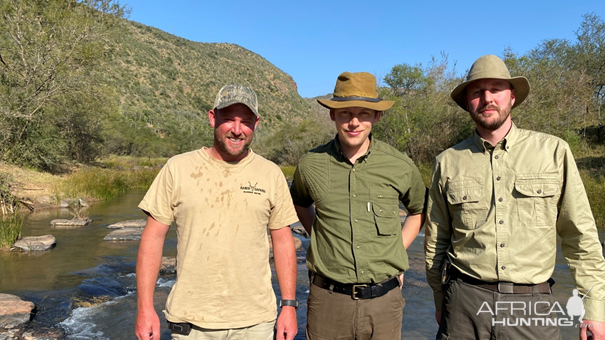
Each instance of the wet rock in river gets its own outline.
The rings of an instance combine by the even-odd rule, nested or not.
[[[17,327],[29,321],[35,306],[33,302],[23,300],[17,296],[9,294],[0,293],[0,328],[6,328],[8,329]]]
[[[309,234],[306,231],[302,225],[296,224],[290,226],[293,232],[306,238],[309,238]]]
[[[14,246],[21,249],[25,251],[44,251],[48,250],[52,248],[56,245],[56,241],[54,235],[44,235],[42,236],[31,236],[25,237],[17,241]]]
[[[142,219],[138,219],[136,220],[128,220],[114,223],[107,226],[107,228],[112,229],[117,229],[129,227],[142,228],[144,228],[146,224],[146,220]]]
[[[117,297],[122,296],[127,294],[127,290],[116,280],[108,277],[96,277],[94,278],[88,279],[78,286],[78,292],[72,297],[72,302],[79,307],[91,307],[114,299]]]
[[[162,257],[162,259],[160,269],[160,275],[171,275],[176,273],[176,258],[170,257]]]
[[[104,237],[104,241],[140,241],[142,233],[145,228],[135,228],[127,227],[125,228],[117,229],[111,232],[106,236]]]
[[[53,219],[50,223],[51,226],[59,228],[60,227],[79,227],[84,226],[92,222],[92,220],[87,218],[85,219],[78,218],[74,218],[72,219]]]

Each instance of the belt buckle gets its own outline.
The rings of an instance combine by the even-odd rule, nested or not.
[[[514,283],[510,282],[498,282],[497,289],[498,287],[498,292],[502,294],[513,294],[514,292]]]
[[[356,289],[359,288],[367,288],[368,286],[368,284],[354,284],[352,287],[352,292],[351,294],[353,299],[355,300],[359,300],[359,297],[356,296]]]

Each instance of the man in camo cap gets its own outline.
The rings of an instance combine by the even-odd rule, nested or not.
[[[142,236],[137,262],[138,310],[136,332],[139,339],[160,339],[159,320],[153,305],[153,294],[159,270],[164,242],[170,225],[175,222],[177,231],[177,279],[167,300],[165,314],[174,339],[236,339],[273,340],[274,324],[277,324],[276,339],[293,339],[297,332],[296,310],[298,303],[295,298],[296,282],[296,261],[293,238],[289,225],[296,222],[297,218],[285,178],[279,167],[253,152],[249,147],[259,120],[256,94],[249,87],[234,84],[224,86],[217,95],[213,109],[208,112],[209,123],[214,129],[214,146],[178,155],[170,159],[157,176],[139,207],[148,215],[147,225]],[[276,301],[271,282],[267,227],[270,231],[276,271],[282,296],[280,304],[282,311],[276,323]]]

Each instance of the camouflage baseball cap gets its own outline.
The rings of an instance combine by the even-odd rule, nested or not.
[[[251,88],[244,85],[238,84],[230,84],[222,87],[218,93],[215,100],[214,105],[214,110],[220,109],[239,103],[246,105],[258,117],[258,106],[257,97],[255,93]]]

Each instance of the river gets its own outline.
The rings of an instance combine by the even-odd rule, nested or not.
[[[57,218],[71,218],[67,210],[55,210],[38,212],[28,215],[25,220],[23,236],[35,236],[49,234],[55,236],[57,244],[51,251],[34,253],[0,252],[0,292],[14,294],[37,305],[37,313],[32,322],[32,327],[62,327],[67,331],[67,339],[133,339],[136,308],[135,262],[139,242],[105,242],[102,238],[111,231],[106,226],[119,221],[146,218],[137,207],[145,191],[130,192],[111,201],[93,204],[87,212],[93,222],[87,226],[71,229],[50,227],[50,220]],[[422,233],[413,243],[408,250],[412,266],[406,274],[405,284],[402,292],[406,302],[403,321],[402,339],[434,339],[437,330],[431,292],[423,276]],[[555,286],[555,295],[563,308],[574,287],[567,265],[558,249],[554,278],[557,282]],[[295,339],[304,339],[304,328],[306,320],[306,298],[308,294],[308,283],[306,266],[301,259],[298,264],[297,296],[301,302],[298,312],[299,333]],[[171,339],[161,312],[175,276],[160,277],[156,286],[155,305],[162,323],[162,339]],[[176,251],[175,230],[171,227],[164,248],[164,256],[175,256]],[[577,339],[577,330],[572,327],[561,327],[564,339]],[[273,284],[279,300],[279,290],[275,278]],[[599,230],[600,240],[605,239],[605,231]],[[304,247],[308,247],[308,240],[301,238]],[[300,259],[304,258],[305,251],[296,254]]]

